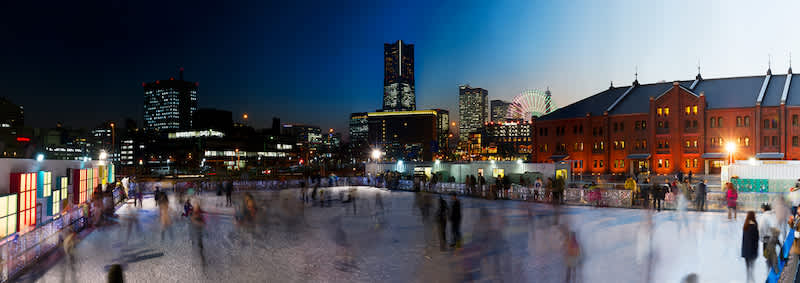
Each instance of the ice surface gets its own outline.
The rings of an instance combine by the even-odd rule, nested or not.
[[[162,241],[157,211],[151,198],[137,214],[143,230],[126,241],[126,225],[116,225],[97,229],[76,246],[77,282],[105,282],[108,264],[122,262],[126,282],[450,282],[464,280],[464,271],[477,266],[481,267],[480,279],[485,282],[500,277],[513,282],[564,282],[562,232],[552,224],[553,210],[549,205],[514,201],[490,201],[462,197],[464,248],[441,252],[434,222],[422,222],[413,192],[390,192],[359,186],[356,215],[349,203],[333,202],[331,207],[300,206],[297,190],[252,193],[261,205],[258,227],[249,230],[235,225],[233,208],[221,206],[225,198],[210,194],[200,197],[204,209],[209,211],[204,238],[207,266],[204,273],[196,248],[190,240],[188,221],[180,216],[180,207],[171,195],[174,225]],[[653,282],[678,282],[689,273],[697,273],[701,282],[745,282],[745,266],[740,251],[744,213],[740,212],[738,221],[727,221],[723,212],[687,213],[684,227],[677,212],[655,213],[652,243],[654,248]],[[649,238],[643,229],[647,212],[643,210],[581,207],[563,207],[561,223],[567,223],[576,232],[583,250],[584,259],[580,270],[581,282],[644,282]],[[38,266],[20,279],[39,282],[61,282],[62,274],[69,274],[66,262],[62,258],[54,264]],[[490,225],[502,232],[485,242],[474,241],[489,227],[478,223],[481,207],[490,212]],[[763,282],[768,273],[762,256],[755,263],[755,282]],[[380,214],[375,201],[378,192],[382,197],[385,209]],[[122,219],[131,209],[127,204],[119,210]],[[233,200],[240,206],[242,195],[237,193]]]

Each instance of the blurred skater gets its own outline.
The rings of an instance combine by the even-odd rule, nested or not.
[[[437,228],[438,228],[437,232],[439,236],[440,244],[440,250],[445,251],[447,246],[447,237],[446,233],[448,217],[448,206],[446,201],[439,195],[439,206],[436,215],[436,220],[438,225]]]
[[[206,263],[204,254],[203,237],[203,233],[205,226],[206,222],[204,217],[204,213],[201,208],[199,203],[196,203],[193,208],[193,212],[191,218],[191,225],[190,229],[191,234],[192,242],[196,244],[198,248],[198,252],[201,262],[203,270],[205,271]]]
[[[71,282],[78,282],[76,277],[77,273],[75,266],[76,262],[75,257],[75,247],[77,240],[77,234],[70,228],[66,228],[66,235],[63,240],[62,245],[63,250],[65,255],[66,263],[63,270],[62,277],[62,282],[66,282],[66,273],[69,272],[71,277]]]
[[[737,190],[734,187],[732,183],[729,182],[725,184],[726,188],[726,198],[727,202],[728,220],[731,220],[731,213],[733,213],[733,219],[736,220],[736,214],[738,194]]]
[[[460,201],[457,197],[456,194],[452,194],[452,203],[450,209],[450,215],[451,227],[453,239],[452,247],[460,248],[462,244],[461,231],[460,226],[461,228],[461,222],[462,218]]]
[[[753,278],[753,264],[758,254],[758,247],[759,237],[758,224],[756,220],[755,213],[752,211],[748,211],[744,223],[741,250],[741,255],[745,260],[746,264],[747,282],[755,282]]]
[[[565,252],[565,262],[567,269],[566,274],[566,278],[565,282],[579,282],[579,266],[582,259],[582,252],[575,231],[570,231],[566,228],[564,228],[566,235],[564,244]]]
[[[707,180],[703,179],[697,184],[695,192],[695,207],[697,211],[705,211],[705,202],[707,195],[707,190],[706,181]]]

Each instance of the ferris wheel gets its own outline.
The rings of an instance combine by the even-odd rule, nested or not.
[[[530,122],[532,116],[540,117],[553,111],[557,108],[551,99],[551,93],[549,89],[543,92],[536,89],[524,90],[514,98],[509,108],[508,113],[509,118],[516,119],[523,119]]]

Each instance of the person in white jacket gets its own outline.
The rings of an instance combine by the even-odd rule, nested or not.
[[[772,234],[772,229],[778,229],[776,215],[774,211],[772,211],[770,203],[765,203],[761,205],[761,210],[762,212],[757,220],[759,233],[762,243],[766,244],[769,240]]]

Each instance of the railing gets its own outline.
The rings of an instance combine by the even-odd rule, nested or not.
[[[50,252],[59,246],[62,230],[71,228],[72,230],[78,232],[82,230],[86,227],[86,220],[83,207],[77,206],[62,214],[59,217],[32,230],[24,233],[16,233],[4,239],[0,245],[0,255],[2,255],[2,261],[0,261],[0,282],[8,282],[18,276],[23,269],[38,261],[43,256]]]

